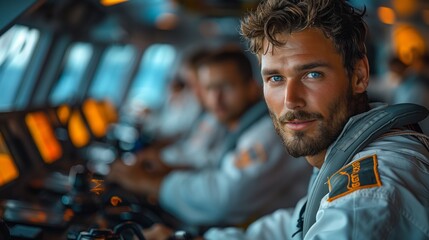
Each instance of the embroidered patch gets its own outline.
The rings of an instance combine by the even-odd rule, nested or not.
[[[329,190],[329,194],[328,201],[330,202],[336,199],[346,195],[357,190],[365,188],[369,188],[383,185],[382,184],[379,177],[378,168],[377,155],[373,155],[371,156],[367,156],[351,163],[342,168],[334,174],[328,179]]]
[[[263,145],[261,144],[255,144],[255,145],[251,147],[252,148],[240,152],[237,157],[235,161],[235,166],[238,168],[242,169],[247,167],[255,163],[260,162],[264,162],[268,159],[267,158],[266,152]]]

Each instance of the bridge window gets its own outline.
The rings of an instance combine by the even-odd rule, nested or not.
[[[107,49],[102,57],[99,68],[97,70],[94,80],[89,89],[89,97],[97,99],[108,99],[117,106],[121,103],[122,98],[125,93],[128,81],[131,76],[131,69],[136,57],[136,49],[130,45],[119,46],[118,44]]]
[[[136,103],[153,108],[157,108],[163,103],[168,80],[172,73],[171,68],[176,56],[176,51],[171,45],[163,44],[155,44],[148,48],[143,55],[140,64],[139,70],[134,80],[127,100],[131,103]]]
[[[14,108],[15,99],[21,84],[29,62],[34,52],[35,48],[40,36],[39,30],[29,28],[25,26],[15,25],[0,37],[0,87],[3,91],[0,95],[0,110],[9,110]],[[7,91],[3,90],[7,89]]]
[[[72,45],[69,49],[64,68],[58,81],[50,95],[50,103],[54,105],[59,105],[62,103],[73,101],[73,97],[80,95],[77,93],[81,90],[83,77],[86,70],[88,68],[89,62],[93,53],[93,48],[90,44],[86,43],[80,43],[80,42]]]

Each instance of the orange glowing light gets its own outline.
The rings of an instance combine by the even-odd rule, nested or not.
[[[412,15],[417,12],[418,8],[418,2],[415,0],[392,0],[392,5],[395,10],[398,14],[399,16],[403,17],[407,17]]]
[[[84,102],[83,107],[83,111],[92,132],[95,136],[99,138],[105,136],[107,131],[108,124],[106,120],[103,116],[101,109],[99,107],[97,102],[93,99],[89,99]]]
[[[59,119],[61,123],[61,124],[66,125],[68,120],[69,120],[70,115],[71,111],[70,107],[66,105],[61,105],[57,110],[57,114]]]
[[[47,221],[48,219],[47,213],[42,211],[37,211],[30,213],[27,214],[25,213],[27,215],[26,218],[29,221],[33,223],[43,223]],[[22,213],[23,215],[24,213],[24,212]]]
[[[74,214],[74,213],[71,209],[67,209],[64,211],[63,220],[68,221],[69,221],[73,218]]]
[[[110,202],[112,206],[118,206],[122,201],[123,200],[119,197],[117,196],[113,196],[110,198]]]
[[[10,182],[15,179],[19,176],[19,173],[17,168],[12,158],[9,154],[4,153],[0,153],[0,167],[1,165],[0,172],[0,186],[4,185]]]
[[[59,159],[63,155],[61,146],[55,136],[55,134],[47,116],[44,112],[35,112],[26,114],[25,121],[31,134],[40,153],[42,158],[45,163],[52,163]]]
[[[423,54],[426,50],[427,46],[426,45],[425,40],[421,33],[414,27],[410,25],[405,24],[401,24],[396,26],[393,31],[393,46],[395,51],[398,56],[403,62],[407,64],[411,64],[418,56]]]
[[[395,21],[395,13],[393,10],[393,9],[386,7],[379,7],[377,11],[380,21],[386,24],[393,24]]]
[[[103,182],[105,181],[98,179],[91,179],[91,183],[94,185],[91,189],[90,191],[96,194],[96,195],[100,195],[104,192],[105,188],[104,189]]]
[[[107,100],[102,100],[104,101],[100,101],[99,103],[101,110],[104,114],[106,118],[108,123],[116,123],[118,120],[118,115],[115,107],[111,101]]]
[[[0,182],[0,186],[4,185],[15,179],[19,176],[19,172],[17,167],[14,162],[12,157],[4,140],[3,135],[0,134]]]
[[[100,3],[105,6],[110,6],[125,2],[129,1],[127,0],[100,0]]]
[[[68,127],[68,130],[71,141],[75,147],[79,148],[84,146],[88,144],[90,140],[90,136],[81,116],[79,112],[80,111],[75,110],[71,115]]]

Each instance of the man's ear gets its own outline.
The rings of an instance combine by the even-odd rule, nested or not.
[[[368,86],[369,82],[369,65],[367,57],[365,55],[365,57],[357,61],[352,78],[353,94],[357,94],[365,92]]]

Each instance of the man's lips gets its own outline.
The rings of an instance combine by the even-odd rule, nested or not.
[[[311,125],[317,121],[315,119],[311,119],[309,120],[298,120],[286,121],[285,124],[288,129],[296,131],[303,130],[307,128]]]

